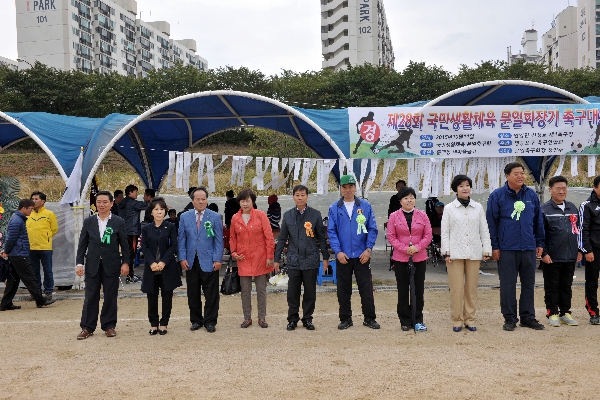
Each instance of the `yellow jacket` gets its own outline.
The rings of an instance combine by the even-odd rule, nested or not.
[[[54,212],[47,210],[44,206],[38,211],[33,210],[27,219],[26,224],[30,245],[30,250],[52,250],[52,238],[58,231],[58,226],[57,219]]]

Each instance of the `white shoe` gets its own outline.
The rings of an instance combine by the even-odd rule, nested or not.
[[[560,319],[560,323],[565,324],[571,326],[578,326],[578,322],[572,318],[571,314],[569,313],[565,313],[565,315],[561,316]]]

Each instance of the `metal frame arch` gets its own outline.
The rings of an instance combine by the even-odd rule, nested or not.
[[[168,106],[184,100],[203,97],[214,96],[238,96],[265,102],[275,105],[287,111],[288,113],[301,119],[317,131],[330,145],[342,160],[346,158],[343,153],[337,145],[322,128],[304,114],[285,104],[276,100],[267,97],[246,92],[233,91],[229,90],[219,90],[217,91],[211,91],[199,92],[181,96],[167,101],[152,107],[148,110],[130,122],[117,133],[106,146],[96,160],[91,169],[87,177],[80,194],[80,201],[83,199],[88,190],[95,172],[107,154],[113,147],[118,140],[130,129],[142,121],[149,119],[156,113]]]
[[[23,124],[17,120],[4,113],[0,111],[0,118],[2,118],[6,121],[11,123],[21,129],[25,134],[31,138],[38,144],[51,160],[57,169],[61,177],[66,184],[68,178],[62,166],[50,150],[39,138],[39,137]],[[17,140],[4,147],[5,148],[16,143],[21,140]]]
[[[479,100],[502,86],[508,86],[512,85],[517,86],[529,86],[547,90],[560,94],[570,99],[575,103],[584,104],[589,104],[589,102],[578,96],[565,90],[549,85],[531,81],[515,80],[498,80],[494,81],[481,82],[465,86],[451,91],[441,96],[440,96],[424,105],[423,108],[434,106],[441,101],[463,92],[476,88],[486,87],[490,87],[490,90],[479,96],[475,99]],[[530,102],[533,99],[529,99]]]

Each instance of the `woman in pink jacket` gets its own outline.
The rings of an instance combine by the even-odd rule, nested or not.
[[[230,241],[231,255],[237,262],[240,279],[242,304],[244,320],[240,328],[246,328],[252,324],[251,313],[252,315],[251,301],[252,279],[254,278],[257,293],[258,311],[258,325],[262,328],[267,328],[266,315],[266,290],[267,274],[273,271],[275,242],[269,220],[265,212],[255,209],[254,204],[256,200],[256,196],[251,189],[244,189],[237,195],[237,200],[240,206],[240,210],[232,218],[230,226]]]
[[[416,195],[414,190],[410,187],[401,187],[397,196],[400,200],[401,209],[389,215],[387,229],[387,237],[394,250],[393,252],[394,268],[397,282],[398,294],[397,314],[400,320],[402,331],[409,331],[412,327],[412,322],[409,287],[409,272],[408,265],[409,257],[412,256],[415,269],[414,275],[416,299],[415,331],[424,332],[428,330],[423,321],[424,291],[424,285],[426,266],[426,261],[428,257],[426,248],[432,242],[432,229],[426,213],[415,208]]]

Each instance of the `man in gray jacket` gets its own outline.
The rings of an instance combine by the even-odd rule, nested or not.
[[[137,201],[138,189],[135,185],[128,185],[125,189],[125,197],[119,205],[119,214],[118,216],[124,219],[126,228],[129,248],[129,260],[126,260],[130,268],[126,279],[126,283],[141,282],[140,278],[134,274],[135,260],[137,249],[138,239],[141,233],[140,214],[142,210],[146,210],[149,203],[146,201]]]
[[[316,293],[316,283],[320,262],[319,249],[323,257],[323,263],[324,269],[328,267],[328,259],[329,255],[321,213],[317,210],[307,206],[309,194],[308,188],[303,185],[298,185],[293,188],[293,198],[296,206],[284,214],[275,252],[275,269],[279,270],[279,264],[284,247],[287,243],[288,290],[287,294],[288,308],[288,320],[287,331],[295,330],[299,320],[299,310],[301,290],[301,285],[304,285],[304,295],[302,303],[303,313],[302,324],[308,330],[314,330],[315,328],[312,322],[312,315],[315,309]]]

